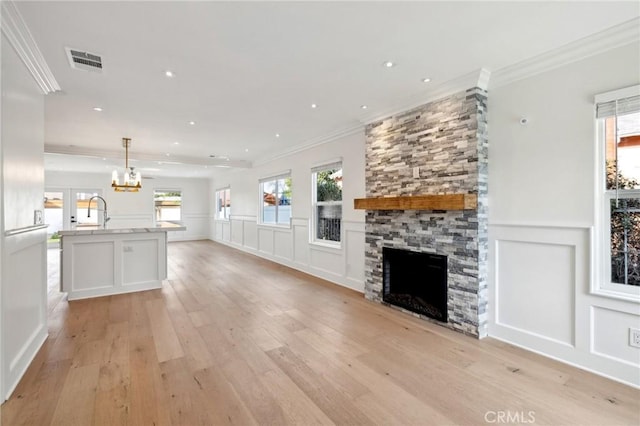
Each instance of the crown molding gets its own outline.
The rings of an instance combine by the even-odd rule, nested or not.
[[[168,156],[161,154],[137,153],[133,151],[134,160],[158,162],[168,164],[206,165],[206,166],[226,168],[237,168],[246,169],[252,166],[251,162],[243,160],[229,160],[193,157],[176,155]],[[99,158],[107,158],[117,160],[124,159],[124,154],[123,150],[114,151],[110,150],[90,149],[60,145],[45,144],[44,151],[47,154],[70,155],[82,157]]]
[[[425,91],[407,98],[394,106],[383,111],[378,111],[373,114],[362,117],[361,121],[364,125],[387,118],[394,115],[405,112],[420,106],[475,87],[487,90],[489,81],[492,76],[490,71],[481,67],[480,69],[447,81],[432,87]]]
[[[605,30],[575,41],[558,48],[509,66],[496,70],[492,74],[490,89],[494,89],[544,72],[628,44],[640,41],[640,17],[638,17]]]
[[[316,147],[359,132],[364,132],[364,125],[358,123],[358,125],[345,128],[344,129],[327,134],[320,137],[310,139],[300,144],[288,148],[268,157],[263,157],[253,162],[254,166],[262,165],[278,159]]]
[[[60,91],[61,89],[38,47],[31,33],[13,1],[5,0],[0,2],[1,28],[2,32],[6,37],[44,94]]]
[[[428,91],[412,96],[397,104],[392,108],[386,110],[365,116],[360,119],[360,124],[305,141],[305,142],[279,152],[271,156],[261,158],[253,162],[254,166],[262,165],[278,159],[328,143],[340,138],[364,131],[364,127],[370,123],[406,111],[425,104],[477,86],[486,91],[491,73],[487,70],[483,68],[433,87]]]

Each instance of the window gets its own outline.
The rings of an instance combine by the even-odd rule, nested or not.
[[[181,221],[181,203],[182,199],[180,190],[163,190],[155,189],[154,194],[155,220],[158,222],[161,221]]]
[[[216,219],[221,220],[229,220],[230,216],[231,201],[230,198],[230,188],[221,189],[216,192],[216,208],[217,212],[216,215]]]
[[[291,178],[289,174],[282,175],[261,180],[260,185],[261,208],[260,217],[261,223],[265,224],[282,225],[290,225],[291,211]]]
[[[313,226],[312,241],[317,242],[323,242],[333,244],[341,242],[342,194],[342,165],[338,162],[319,167],[312,169],[312,180]]]
[[[599,144],[599,195],[598,200],[599,258],[605,261],[599,265],[598,288],[608,293],[640,295],[640,86],[636,86],[596,96],[596,112]]]

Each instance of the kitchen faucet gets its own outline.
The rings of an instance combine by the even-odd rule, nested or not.
[[[97,195],[90,198],[88,203],[87,212],[88,212],[87,217],[90,217],[91,209],[90,211],[91,201],[95,198],[97,198],[103,201],[104,206],[103,213],[103,228],[106,228],[106,224],[110,219],[107,214],[107,203],[105,199],[102,197]]]

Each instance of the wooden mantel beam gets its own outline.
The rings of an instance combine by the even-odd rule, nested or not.
[[[445,194],[441,195],[420,195],[414,196],[380,197],[354,199],[354,209],[365,210],[464,210],[477,208],[477,194]]]

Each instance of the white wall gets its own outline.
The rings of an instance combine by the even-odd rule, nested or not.
[[[102,190],[102,196],[106,199],[108,206],[108,213],[111,218],[110,225],[143,225],[152,223],[154,219],[154,204],[153,195],[155,189],[174,189],[182,191],[182,222],[186,227],[187,231],[173,231],[168,233],[169,241],[209,239],[209,208],[211,196],[208,179],[184,178],[165,178],[143,179],[141,190],[137,193],[115,192],[111,187],[111,171],[106,169],[104,173],[78,173],[46,171],[45,176],[45,188],[50,189],[89,189],[94,188]]]
[[[33,225],[35,209],[43,210],[43,197],[44,97],[37,84],[6,38],[3,32],[1,41],[2,59],[1,73],[2,99],[1,103],[2,193],[2,219],[0,238],[2,242],[1,299],[1,329],[2,375],[0,395],[3,399],[9,396],[47,336],[46,299],[46,229],[13,234],[12,231]]]
[[[356,290],[364,292],[364,252],[365,248],[364,211],[353,210],[353,199],[365,196],[364,170],[365,154],[364,130],[246,170],[224,173],[212,180],[211,192],[227,186],[231,187],[231,221],[219,221],[214,219],[215,201],[212,196],[212,239]],[[330,248],[310,243],[311,197],[312,190],[311,177],[311,168],[341,157],[343,167],[343,240],[340,248]],[[286,228],[258,225],[257,218],[259,210],[259,193],[258,180],[286,171],[291,169],[292,183],[292,225]]]
[[[594,94],[638,84],[640,65],[640,46],[635,43],[489,91],[489,199],[490,335],[640,387],[640,349],[628,345],[628,330],[630,326],[640,327],[640,308],[638,303],[608,298],[590,294],[593,265],[595,194],[595,155]],[[527,117],[529,121],[525,126],[519,124],[520,117]]]

